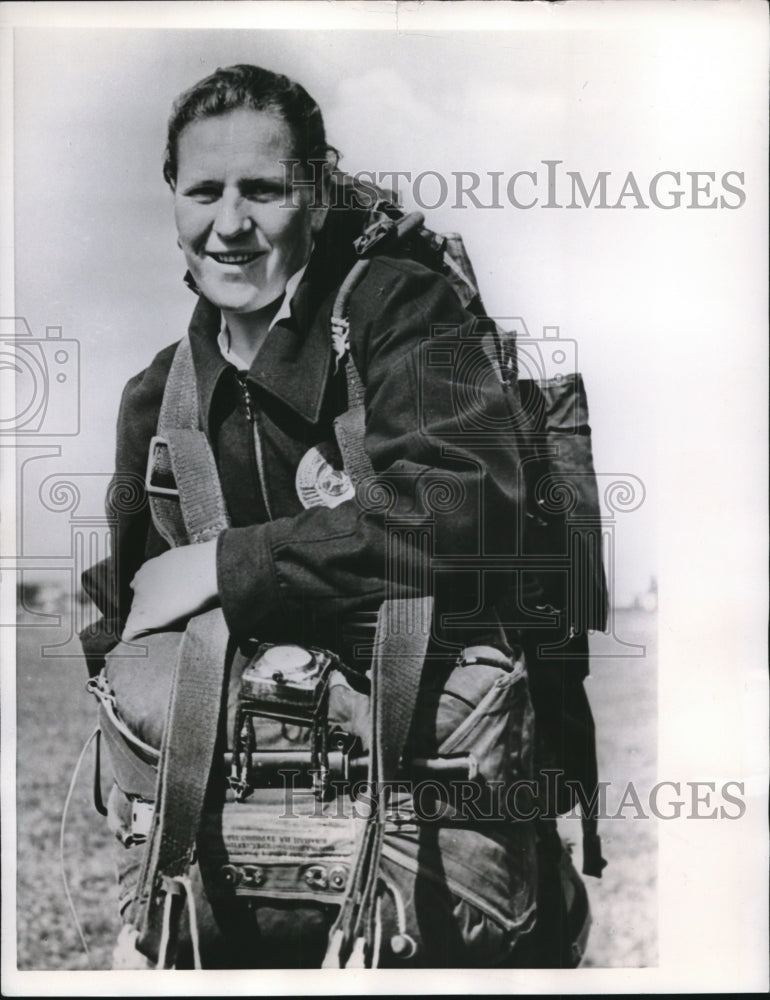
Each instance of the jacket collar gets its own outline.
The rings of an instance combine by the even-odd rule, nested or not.
[[[282,402],[306,421],[316,424],[320,415],[331,368],[330,293],[335,284],[324,263],[325,254],[315,252],[291,301],[290,314],[275,324],[251,366],[248,375],[249,380]],[[200,404],[204,425],[208,427],[214,392],[221,376],[229,366],[219,351],[217,337],[221,327],[221,311],[200,294],[199,299],[191,320],[189,331],[198,384]]]

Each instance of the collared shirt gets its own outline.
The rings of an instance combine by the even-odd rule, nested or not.
[[[268,333],[280,321],[290,316],[292,300],[309,264],[309,258],[304,265],[289,278],[286,284],[283,298],[277,311],[269,324]],[[217,344],[224,359],[241,371],[248,371],[250,367],[232,348],[230,333],[223,319],[223,324],[217,339]]]

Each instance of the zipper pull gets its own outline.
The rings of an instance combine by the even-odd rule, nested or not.
[[[252,436],[259,487],[267,516],[269,521],[273,521],[272,511],[266,488],[266,480],[261,441],[259,431],[259,425],[258,412],[249,391],[245,373],[236,372],[239,381],[249,423],[252,428]]]
[[[245,374],[238,371],[237,378],[241,389],[242,395],[246,410],[247,416],[250,422],[253,423],[255,418],[255,413],[251,396],[248,387]]]

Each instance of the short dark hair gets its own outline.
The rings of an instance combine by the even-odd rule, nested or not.
[[[311,165],[311,161],[325,161],[331,171],[335,168],[339,155],[338,151],[327,143],[322,115],[318,105],[302,86],[283,75],[249,64],[239,64],[224,68],[220,68],[180,95],[174,103],[168,124],[167,141],[163,163],[163,177],[172,188],[175,184],[178,166],[177,159],[178,138],[184,128],[192,122],[218,116],[243,108],[277,114],[290,128],[294,139],[294,155],[305,168],[316,174]]]

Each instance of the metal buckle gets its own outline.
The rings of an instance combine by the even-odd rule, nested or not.
[[[168,449],[168,443],[166,439],[155,434],[150,441],[145,478],[145,488],[149,496],[165,496],[179,499],[179,493],[178,489],[174,488],[163,487],[153,484],[152,478],[155,467],[156,448],[162,446]]]
[[[511,658],[495,647],[484,645],[467,646],[461,651],[456,662],[461,667],[479,664],[497,667],[511,673],[513,666]]]
[[[386,240],[390,241],[396,233],[396,221],[390,218],[383,218],[371,223],[357,239],[353,241],[353,246],[358,257],[366,257],[375,247],[384,245]]]
[[[154,803],[145,800],[140,798],[132,798],[131,803],[131,826],[130,837],[133,844],[145,843],[150,833],[154,811]]]

